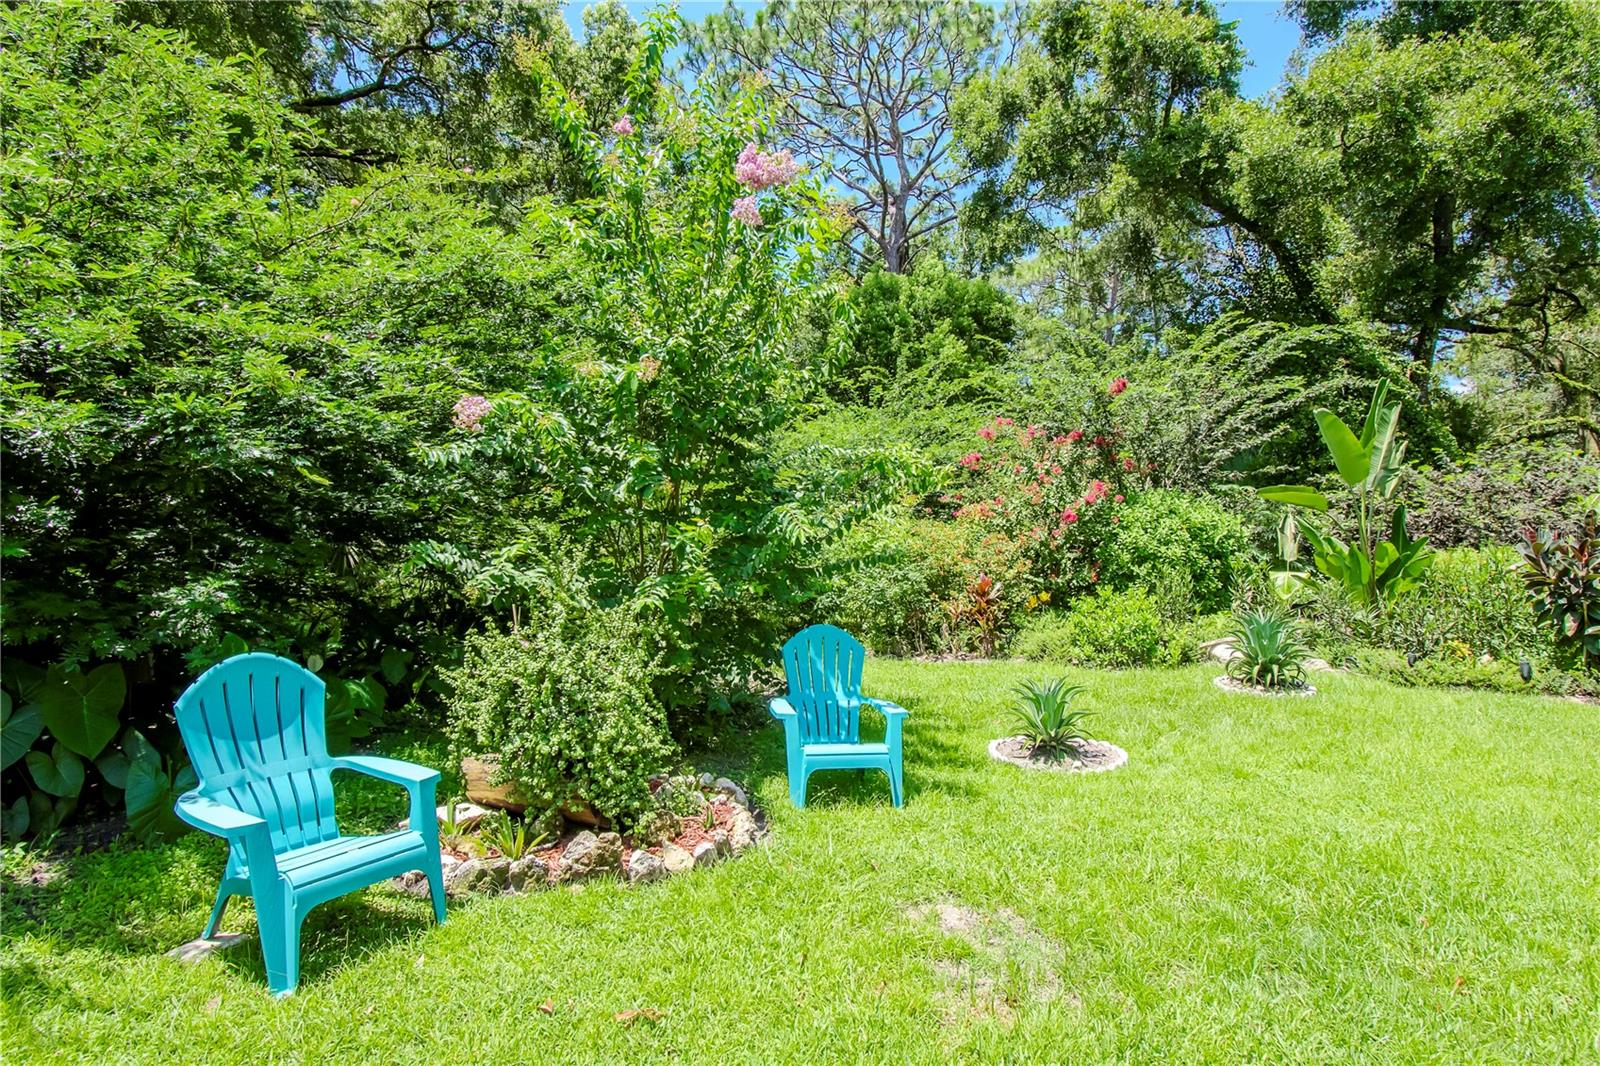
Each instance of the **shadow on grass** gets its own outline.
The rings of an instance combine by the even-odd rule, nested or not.
[[[311,986],[344,966],[359,962],[398,943],[418,938],[435,927],[430,903],[381,888],[373,888],[335,899],[312,910],[302,925],[300,960],[300,988]],[[221,953],[224,965],[238,976],[266,987],[266,971],[258,935],[245,947]],[[254,918],[246,899],[235,898],[222,925],[227,932],[248,928],[254,933]]]

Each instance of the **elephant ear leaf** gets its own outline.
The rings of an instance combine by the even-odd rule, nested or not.
[[[173,776],[156,760],[138,758],[130,762],[126,778],[125,803],[129,827],[141,841],[154,842],[173,839],[185,832],[187,828],[176,815],[174,808],[180,795],[195,785],[195,775],[190,767]]]
[[[1370,453],[1344,422],[1330,410],[1318,407],[1314,412],[1321,434],[1342,479],[1352,488],[1358,488],[1365,483],[1370,472]]]
[[[20,795],[0,812],[0,836],[11,841],[17,840],[28,830],[30,822],[30,810],[27,796]]]
[[[86,674],[66,671],[54,666],[50,668],[39,702],[44,722],[54,738],[70,750],[86,758],[95,758],[116,735],[119,727],[118,716],[126,697],[126,682],[121,666],[110,662]]]
[[[52,746],[52,751],[28,751],[25,761],[30,775],[37,786],[45,792],[58,797],[76,797],[81,791],[87,775],[82,760],[58,743]]]
[[[23,758],[38,738],[43,728],[43,721],[38,705],[29,703],[15,708],[9,694],[0,692],[0,770],[8,768]]]

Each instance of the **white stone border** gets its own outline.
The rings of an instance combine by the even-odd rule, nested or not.
[[[1087,767],[1053,763],[1042,760],[1023,758],[1007,755],[1000,751],[1000,745],[1008,741],[1018,739],[1017,735],[993,739],[988,746],[988,754],[995,760],[1031,770],[1041,770],[1065,773],[1093,773],[1110,771],[1119,768],[1128,762],[1128,753],[1119,747],[1104,741],[1092,741],[1094,743],[1110,749],[1114,752],[1112,761],[1106,764]]]
[[[1214,678],[1214,683],[1225,692],[1272,698],[1301,698],[1313,696],[1318,692],[1315,687],[1307,683],[1296,689],[1269,689],[1240,682],[1224,674]]]

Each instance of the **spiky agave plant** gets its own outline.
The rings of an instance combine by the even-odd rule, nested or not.
[[[1090,712],[1072,709],[1073,700],[1083,691],[1081,686],[1067,684],[1066,677],[1047,681],[1023,681],[1014,691],[1018,700],[1013,709],[1013,718],[1018,728],[1018,733],[1032,745],[1030,754],[1060,754],[1074,741],[1089,739],[1089,734],[1083,729],[1082,722],[1090,716]]]
[[[1272,610],[1250,610],[1236,616],[1232,633],[1238,654],[1228,663],[1228,675],[1238,681],[1269,689],[1299,688],[1305,684],[1306,673],[1305,664],[1309,651],[1292,619],[1283,613]]]

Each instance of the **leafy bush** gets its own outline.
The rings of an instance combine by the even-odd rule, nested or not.
[[[1126,378],[1114,378],[1076,419],[1053,427],[1042,424],[1023,425],[1002,415],[976,430],[975,449],[958,460],[955,488],[940,498],[956,521],[970,523],[1012,539],[1027,562],[1033,590],[1059,598],[1091,591],[1100,578],[1099,546],[1110,538],[1128,494],[1149,472],[1130,454],[1113,413],[1128,384]]]
[[[534,807],[569,806],[586,801],[602,814],[627,825],[651,807],[648,777],[665,769],[673,754],[664,709],[652,686],[661,667],[660,645],[623,609],[576,611],[554,606],[545,617],[517,630],[486,630],[467,637],[463,664],[446,675],[454,691],[449,701],[449,731],[458,754],[498,758],[502,775],[526,791]]]
[[[1379,644],[1404,652],[1426,655],[1442,647],[1466,648],[1474,658],[1486,654],[1502,659],[1545,659],[1548,652],[1526,593],[1516,552],[1507,546],[1478,549],[1455,549],[1438,552],[1431,570],[1417,587],[1385,604],[1379,614],[1374,637]]]
[[[795,621],[826,620],[853,633],[876,653],[893,655],[955,653],[980,649],[986,625],[991,636],[1005,632],[1027,601],[1026,563],[1010,538],[976,524],[904,517],[898,513],[859,527],[828,552],[823,565],[830,575],[811,612]],[[973,595],[981,575],[987,575],[996,586],[983,593],[981,604]]]
[[[1023,681],[1014,691],[1016,698],[1012,713],[1018,733],[1032,744],[1031,754],[1057,755],[1075,741],[1089,738],[1081,723],[1092,713],[1071,708],[1073,700],[1083,692],[1082,686],[1070,685],[1065,677],[1050,681]]]
[[[1600,535],[1596,535],[1600,513],[1590,509],[1579,530],[1565,537],[1547,529],[1538,533],[1527,529],[1519,548],[1525,562],[1523,576],[1540,624],[1551,632],[1559,648],[1591,670],[1600,660]]]
[[[1600,696],[1600,685],[1592,678],[1548,667],[1533,667],[1527,680],[1522,677],[1521,662],[1504,659],[1475,657],[1456,648],[1446,648],[1426,657],[1414,658],[1389,649],[1365,648],[1356,652],[1350,660],[1359,671],[1400,685],[1480,688],[1513,693],[1534,693],[1553,696]]]
[[[1265,688],[1298,688],[1305,684],[1305,661],[1310,654],[1292,618],[1275,610],[1244,611],[1237,617],[1232,634],[1237,652],[1228,664],[1228,675],[1236,680]]]
[[[1384,648],[1423,658],[1445,649],[1474,659],[1483,655],[1515,661],[1525,657],[1540,663],[1549,658],[1548,642],[1541,636],[1523,584],[1517,555],[1511,548],[1448,549],[1436,554],[1434,565],[1417,586],[1377,607],[1354,604],[1329,584],[1307,587],[1298,607],[1309,638],[1320,654],[1331,661],[1345,661],[1366,648]]]
[[[1167,581],[1187,582],[1192,609],[1209,613],[1228,608],[1235,572],[1250,555],[1250,535],[1243,522],[1212,499],[1172,490],[1151,490],[1135,494],[1117,514],[1119,520],[1101,549],[1101,581],[1114,589],[1141,585],[1150,588]]]
[[[1575,532],[1583,514],[1582,498],[1600,487],[1600,459],[1548,443],[1513,442],[1486,447],[1458,464],[1442,459],[1436,467],[1416,470],[1406,478],[1400,493],[1415,534],[1438,547],[1470,547],[1514,543],[1526,528],[1547,528],[1564,533]]]
[[[1031,623],[1013,642],[1013,652],[1025,658],[1089,666],[1119,668],[1145,666],[1155,662],[1162,649],[1163,626],[1157,603],[1143,588],[1122,590],[1103,589],[1096,596],[1079,598],[1067,612],[1052,612]]]
[[[1002,360],[1017,331],[1016,301],[984,278],[969,278],[952,270],[937,255],[920,256],[909,273],[897,274],[874,268],[851,290],[849,321],[833,324],[834,348],[843,351],[828,382],[828,391],[843,401],[871,405],[883,404],[892,392],[931,385],[917,378],[956,382]]]

